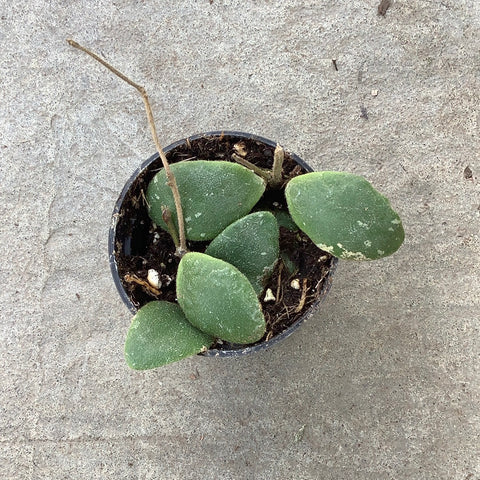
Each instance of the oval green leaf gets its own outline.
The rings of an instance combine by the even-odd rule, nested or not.
[[[373,260],[392,254],[399,248],[404,239],[404,230],[399,216],[391,207],[388,199],[375,190],[369,182],[362,177],[342,172],[313,172],[293,178],[288,184],[285,191],[288,207],[293,220],[311,239],[318,247],[340,258],[358,260]]]
[[[275,210],[272,212],[275,217],[277,221],[279,226],[284,228],[290,231],[294,232],[299,230],[298,226],[296,225],[291,216],[287,211],[283,210]]]
[[[211,240],[230,224],[248,213],[261,197],[265,189],[265,182],[250,170],[238,164],[222,161],[212,161],[198,160],[178,163],[171,165],[171,169],[175,176],[179,191],[184,215],[186,235],[187,239],[196,241]],[[171,212],[174,222],[178,225],[176,210],[171,190],[167,183],[164,168],[155,175],[149,185],[146,195],[150,216],[155,223],[166,230],[166,225],[162,218],[162,206],[167,206]]]
[[[177,274],[177,295],[178,301],[189,321],[197,328],[213,336],[232,343],[245,344],[252,343],[261,339],[264,334],[266,326],[265,321],[256,293],[248,280],[237,268],[226,262],[202,253],[190,252],[185,255],[180,262]]]
[[[186,318],[180,307],[176,304],[163,301],[153,301],[142,307],[134,317],[126,337],[125,348],[125,359],[129,367],[136,370],[143,370],[155,368],[173,362],[198,353],[207,348],[213,343],[213,338],[195,328]]]
[[[258,295],[263,291],[263,282],[271,273],[279,255],[279,228],[276,220],[272,213],[264,211],[259,211],[248,215],[231,224],[212,241],[204,253],[209,255],[221,259],[235,266],[248,278]]]

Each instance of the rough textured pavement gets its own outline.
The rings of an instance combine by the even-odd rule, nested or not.
[[[384,17],[377,15],[378,0],[243,1],[101,0],[94,2],[35,0],[12,2],[1,0],[0,39],[0,236],[1,254],[0,386],[0,478],[5,479],[356,479],[416,479],[480,480],[480,325],[479,321],[480,215],[480,3],[476,0],[393,0]],[[111,211],[120,189],[133,170],[154,151],[139,94],[64,41],[69,36],[100,53],[148,89],[164,145],[194,133],[217,129],[239,129],[277,140],[319,169],[344,170],[364,175],[390,198],[404,219],[407,241],[396,255],[374,263],[341,263],[325,307],[293,336],[269,352],[235,360],[195,358],[153,371],[137,373],[127,369],[121,349],[130,318],[111,281],[106,250]]]

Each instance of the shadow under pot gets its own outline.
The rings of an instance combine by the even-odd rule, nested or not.
[[[281,341],[290,335],[308,318],[317,312],[330,287],[337,262],[336,258],[321,250],[302,232],[290,223],[283,189],[267,189],[253,210],[268,210],[275,214],[280,226],[280,258],[262,293],[259,297],[267,326],[265,336],[255,344],[239,345],[219,340],[200,355],[232,357],[263,350]],[[157,153],[144,162],[133,174],[124,187],[115,205],[109,235],[109,260],[114,281],[123,302],[134,315],[140,307],[153,300],[176,302],[176,275],[179,259],[175,254],[175,247],[169,234],[153,223],[149,216],[145,196],[148,185],[156,173],[163,168]],[[272,168],[276,142],[250,134],[227,131],[217,131],[195,135],[169,145],[164,150],[170,164],[185,161],[207,160],[212,161],[232,161],[232,154],[239,151],[253,164],[262,168]],[[296,155],[285,151],[283,170],[284,179],[313,171],[311,167]],[[160,295],[148,288],[148,271],[153,269],[158,272],[162,286]],[[204,252],[209,242],[196,242],[188,242],[188,250]]]

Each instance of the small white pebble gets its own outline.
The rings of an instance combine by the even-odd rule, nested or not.
[[[293,289],[298,290],[301,288],[300,283],[298,279],[293,279],[290,285]]]
[[[267,289],[264,299],[265,302],[269,302],[276,301],[276,299],[271,289]]]
[[[378,96],[378,90],[375,89],[371,91],[371,95],[374,97]]]
[[[149,269],[148,272],[147,279],[149,284],[153,287],[158,289],[161,288],[161,283],[158,272],[154,269]]]

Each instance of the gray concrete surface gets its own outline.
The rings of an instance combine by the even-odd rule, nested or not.
[[[480,480],[480,324],[479,320],[480,130],[480,4],[475,0],[394,0],[385,17],[376,15],[378,0],[301,1],[169,0],[30,1],[1,2],[0,37],[1,278],[0,399],[0,479],[416,479]],[[164,145],[193,133],[215,129],[239,129],[275,139],[320,169],[342,169],[364,175],[389,197],[404,219],[407,241],[398,254],[373,264],[341,263],[325,308],[292,337],[271,351],[238,360],[195,358],[154,371],[136,374],[125,366],[121,349],[130,318],[110,279],[106,249],[111,210],[121,187],[134,169],[154,151],[138,94],[64,41],[70,36],[100,53],[149,90]],[[463,176],[468,165],[474,178]],[[360,117],[364,106],[369,119]]]

